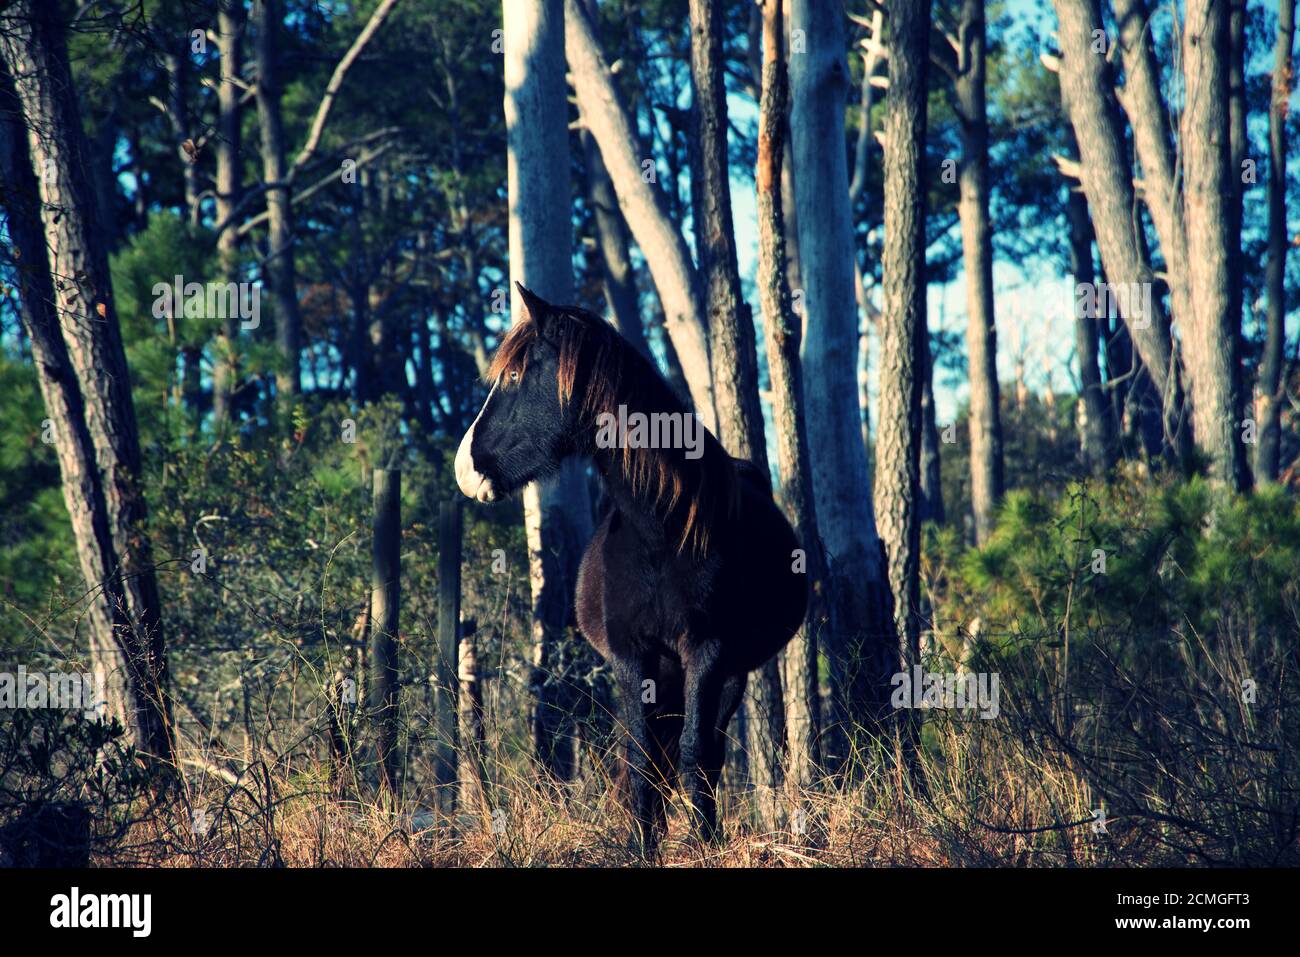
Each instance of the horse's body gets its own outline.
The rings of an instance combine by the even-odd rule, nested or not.
[[[622,407],[628,412],[688,414],[658,373],[600,318],[578,310],[552,307],[523,291],[529,315],[504,341],[490,373],[494,388],[457,456],[457,477],[464,493],[488,502],[550,473],[570,454],[590,456],[613,502],[584,554],[576,590],[577,620],[582,633],[612,667],[628,735],[626,786],[644,843],[652,844],[663,819],[663,798],[680,768],[698,829],[712,837],[715,826],[715,789],[724,758],[726,728],[742,697],[747,675],[777,653],[803,622],[808,592],[794,534],[774,502],[765,474],[749,463],[732,459],[706,430],[693,450],[609,447],[597,441],[597,419]]]
[[[706,774],[704,825],[711,829],[713,795],[725,753],[725,730],[741,699],[747,675],[777,653],[801,625],[806,597],[802,577],[792,572],[797,544],[791,529],[773,503],[770,490],[749,463],[740,463],[739,508],[713,531],[708,557],[677,554],[661,533],[642,528],[633,503],[616,503],[600,524],[584,556],[577,585],[577,619],[581,632],[616,672],[638,663],[641,671],[618,683],[625,702],[631,692],[642,698],[654,757],[648,770],[656,790],[649,795],[652,819],[660,817],[662,792],[673,785],[679,761],[679,742],[686,716],[686,679],[692,663],[716,655],[701,693],[699,760],[681,762],[687,772],[694,763]]]

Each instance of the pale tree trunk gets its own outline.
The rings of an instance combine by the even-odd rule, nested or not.
[[[625,339],[639,352],[650,358],[640,313],[639,300],[630,257],[626,224],[618,207],[617,198],[594,138],[584,130],[581,137],[584,151],[587,199],[592,211],[602,271],[602,284],[610,319]]]
[[[565,51],[583,125],[597,142],[627,225],[646,260],[664,310],[664,330],[670,338],[696,409],[712,432],[716,424],[708,348],[707,325],[697,294],[695,271],[686,242],[668,214],[665,199],[654,178],[653,159],[641,148],[629,113],[615,85],[581,0],[564,0]]]
[[[835,626],[826,643],[832,683],[832,738],[828,745],[839,760],[850,720],[877,727],[888,715],[891,676],[898,668],[898,642],[886,569],[872,504],[871,480],[859,424],[857,377],[858,319],[854,288],[853,241],[844,132],[844,110],[848,80],[843,12],[839,5],[807,0],[793,0],[791,11],[791,132],[802,288],[795,293],[806,314],[802,353],[814,495],[827,556]]]
[[[374,468],[373,474],[371,631],[369,646],[370,675],[369,696],[370,710],[375,723],[377,762],[381,792],[388,798],[399,797],[399,774],[401,763],[398,741],[400,728],[398,643],[400,622],[401,473],[398,469]]]
[[[293,241],[293,215],[281,111],[280,58],[280,34],[284,13],[282,0],[262,0],[254,7],[260,10],[256,24],[257,102],[261,141],[262,172],[267,188],[267,249],[263,270],[264,282],[273,298],[278,361],[275,374],[277,399],[290,399],[300,393],[300,359],[302,336],[300,312],[296,289],[296,271]]]
[[[570,218],[569,155],[564,57],[565,17],[563,0],[503,0],[505,109],[508,153],[509,245],[512,314],[519,322],[526,308],[514,283],[520,283],[549,301],[563,303],[572,300],[572,224]],[[530,683],[536,700],[531,723],[536,756],[542,767],[560,781],[572,776],[575,765],[571,678],[561,672],[561,645],[569,638],[570,610],[581,551],[592,531],[591,511],[581,463],[571,458],[555,478],[526,487],[524,501],[533,608],[533,670]]]
[[[1113,408],[1104,391],[1100,373],[1100,338],[1099,317],[1103,323],[1109,321],[1077,307],[1074,314],[1076,347],[1080,370],[1080,394],[1085,416],[1083,435],[1083,457],[1090,473],[1097,478],[1104,478],[1117,462],[1119,450]],[[1068,193],[1066,211],[1070,232],[1071,270],[1076,286],[1094,284],[1096,280],[1093,253],[1094,234],[1086,199],[1080,189],[1071,188]],[[1078,149],[1069,117],[1070,113],[1062,84],[1062,116],[1067,128],[1067,136],[1077,159]],[[1118,374],[1113,365],[1109,370],[1112,379]]]
[[[1229,29],[1229,76],[1228,81],[1230,146],[1228,176],[1230,183],[1228,237],[1229,321],[1231,325],[1236,359],[1233,363],[1231,388],[1234,420],[1250,407],[1245,393],[1243,364],[1244,347],[1243,310],[1244,299],[1242,237],[1245,167],[1249,145],[1247,134],[1247,108],[1245,72],[1246,38],[1245,34],[1246,0],[1230,0]],[[1253,484],[1251,455],[1248,447],[1243,446],[1238,472],[1240,486],[1247,489]]]
[[[1100,335],[1096,317],[1083,310],[1076,310],[1075,321],[1076,350],[1080,369],[1080,395],[1085,415],[1083,439],[1085,463],[1093,477],[1104,478],[1116,463],[1117,450],[1112,410],[1104,392],[1100,374],[1099,357]],[[1085,197],[1080,193],[1071,190],[1067,199],[1067,216],[1070,228],[1071,270],[1076,284],[1090,284],[1096,281],[1092,251],[1093,235]]]
[[[826,575],[810,481],[811,471],[799,354],[801,327],[792,310],[785,249],[785,228],[781,190],[788,94],[788,83],[783,53],[782,0],[766,0],[763,9],[763,50],[756,177],[759,247],[757,286],[764,323],[782,503],[801,543],[810,587],[810,603],[803,627],[784,650],[781,660],[784,676],[787,743],[786,786],[795,805],[817,778],[820,765],[820,700],[818,686],[818,632],[827,618]]]
[[[924,146],[926,135],[926,89],[930,27],[929,8],[925,0],[906,0],[890,7],[891,36],[883,150],[884,190],[884,242],[882,258],[883,305],[881,313],[880,403],[877,424],[875,491],[880,533],[885,543],[896,618],[907,664],[919,662],[920,610],[919,587],[919,510],[922,372],[919,364],[926,327]]]
[[[164,635],[143,490],[142,461],[130,380],[87,164],[88,151],[57,7],[18,2],[0,16],[0,55],[13,82],[28,143],[23,150],[20,131],[13,128],[7,153],[12,172],[1,181],[16,186],[3,197],[15,221],[11,234],[29,267],[18,270],[24,286],[24,310],[43,395],[54,432],[64,491],[87,591],[91,664],[106,693],[108,714],[123,723],[127,742],[158,761],[173,758]],[[39,225],[33,206],[39,196]]]
[[[933,388],[934,365],[930,347],[929,335],[927,329],[922,332],[920,344],[922,371],[922,438],[920,468],[920,519],[922,523],[930,521],[943,526],[946,518],[941,481],[941,456]]]
[[[1103,29],[1095,0],[1055,0],[1062,53],[1059,68],[1061,90],[1079,147],[1079,177],[1086,195],[1107,282],[1127,288],[1149,288],[1155,279],[1134,227],[1134,187],[1120,116],[1114,100],[1112,74],[1103,54],[1093,53],[1094,32]],[[1136,307],[1127,297],[1120,302],[1120,311],[1131,339],[1160,396],[1165,438],[1174,457],[1182,462],[1186,448],[1186,432],[1181,423],[1182,390],[1177,360],[1173,352],[1168,318],[1154,302],[1150,311]],[[1179,299],[1173,285],[1175,313]],[[1152,220],[1157,221],[1155,205]]]
[[[1004,492],[1002,434],[1000,415],[992,263],[992,243],[989,209],[988,129],[985,84],[985,0],[963,0],[959,33],[964,42],[959,54],[954,89],[963,152],[959,183],[959,213],[966,284],[968,321],[966,340],[969,364],[970,400],[969,418],[972,508],[976,544],[983,544],[993,530],[994,514]]]
[[[759,401],[755,335],[750,309],[741,296],[730,197],[727,149],[728,122],[722,44],[722,0],[691,0],[689,7],[691,27],[691,69],[694,88],[692,170],[695,226],[709,333],[709,350],[718,436],[726,450],[735,457],[753,462],[767,475],[769,471],[762,415]],[[784,710],[778,661],[775,657],[750,676],[748,687],[749,722],[747,726],[750,776],[755,788],[760,820],[765,828],[773,829],[778,821],[784,727]]]
[[[241,89],[238,83],[242,69],[242,35],[245,25],[245,14],[241,0],[221,0],[218,7],[217,47],[220,77],[217,89],[218,107],[218,134],[214,142],[216,178],[215,218],[222,227],[217,239],[217,251],[220,271],[225,282],[241,281],[238,257],[239,235],[232,220],[242,196],[241,121]],[[239,324],[234,316],[223,317],[213,359],[213,418],[217,425],[229,419],[232,413],[231,405],[238,378],[239,367],[236,340]]]
[[[164,34],[153,41],[166,49],[160,58],[168,80],[166,112],[175,145],[175,153],[182,166],[184,189],[184,220],[192,227],[199,227],[202,214],[197,156],[191,156],[192,132],[189,98],[191,68],[188,52],[189,36],[183,36],[179,39]],[[179,375],[178,391],[184,406],[192,414],[195,427],[201,415],[201,348],[194,345],[185,345],[180,348],[181,371]],[[144,192],[141,172],[137,169],[136,174],[140,184],[136,196],[141,222],[147,224],[148,205]],[[183,46],[179,54],[166,48],[174,42]],[[133,153],[139,153],[139,144],[132,144]]]
[[[640,312],[639,299],[629,251],[628,227],[619,208],[617,194],[601,156],[599,147],[590,131],[583,129],[580,134],[584,157],[588,203],[591,207],[596,229],[596,241],[601,260],[603,287],[610,318],[624,338],[646,357],[650,356]],[[586,0],[586,10],[594,22],[597,8],[595,0]]]
[[[1267,328],[1258,386],[1257,411],[1259,434],[1255,468],[1257,482],[1263,483],[1276,481],[1280,463],[1280,414],[1284,388],[1285,294],[1284,281],[1287,250],[1286,191],[1287,142],[1286,129],[1288,99],[1291,91],[1292,55],[1295,27],[1295,0],[1280,0],[1269,116],[1268,247],[1265,285],[1267,293]]]
[[[1142,172],[1141,198],[1149,209],[1165,262],[1173,322],[1189,324],[1194,321],[1189,297],[1186,234],[1181,198],[1177,190],[1174,148],[1170,138],[1171,126],[1167,107],[1161,92],[1159,67],[1156,60],[1146,0],[1114,0],[1126,80],[1125,86],[1118,93],[1119,102],[1129,119]]]
[[[784,144],[781,183],[781,201],[785,220],[786,274],[788,286],[792,291],[803,288],[798,242],[797,202],[794,184],[793,166],[794,162],[791,138],[787,136]],[[801,340],[805,331],[802,327],[806,320],[807,310],[799,308],[796,312],[801,324]],[[787,132],[790,128],[790,116],[787,108],[785,123]]]
[[[1230,314],[1230,205],[1234,187],[1229,177],[1230,143],[1228,100],[1229,30],[1227,0],[1188,0],[1184,25],[1182,51],[1187,102],[1180,119],[1180,146],[1183,159],[1183,186],[1190,292],[1195,320],[1181,330],[1192,397],[1193,430],[1199,452],[1209,461],[1211,478],[1238,489],[1245,485],[1245,456],[1233,392],[1237,327]]]
[[[1192,403],[1193,435],[1199,452],[1210,462],[1212,474],[1241,488],[1248,479],[1238,423],[1235,397],[1240,383],[1237,358],[1240,332],[1240,299],[1233,276],[1234,243],[1239,254],[1240,190],[1231,173],[1232,141],[1229,78],[1231,49],[1227,0],[1208,0],[1188,9],[1182,58],[1188,99],[1180,119],[1181,172],[1168,137],[1168,112],[1160,90],[1160,72],[1155,55],[1145,0],[1118,0],[1115,4],[1127,81],[1119,97],[1134,130],[1134,141],[1142,167],[1142,195],[1150,211],[1166,262],[1174,318],[1179,324]],[[1182,196],[1178,195],[1178,173],[1182,174]],[[1244,104],[1238,104],[1244,126]]]
[[[871,111],[874,103],[876,86],[873,82],[887,50],[882,42],[884,12],[882,8],[873,9],[863,59],[862,77],[860,85],[858,112],[858,129],[854,152],[854,160],[849,191],[850,207],[854,210],[865,188],[868,171],[868,158],[872,148]],[[860,20],[863,25],[868,25],[866,20]]]

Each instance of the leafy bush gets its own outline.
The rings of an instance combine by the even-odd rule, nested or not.
[[[1108,485],[1072,484],[1058,493],[1018,491],[1009,495],[987,547],[966,550],[951,533],[930,529],[926,559],[927,596],[936,614],[931,650],[977,672],[1000,673],[1007,734],[1037,762],[1069,770],[1086,780],[1095,802],[1125,832],[1130,848],[1178,862],[1275,864],[1300,860],[1300,777],[1292,758],[1300,732],[1300,586],[1293,573],[1300,559],[1300,503],[1268,488],[1251,497],[1229,497],[1201,481],[1135,480]]]

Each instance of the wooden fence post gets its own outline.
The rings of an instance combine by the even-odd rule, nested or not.
[[[439,511],[439,558],[438,649],[436,671],[437,711],[437,757],[435,771],[439,807],[450,809],[454,804],[457,769],[457,669],[461,584],[462,534],[461,504],[458,497],[441,503]]]

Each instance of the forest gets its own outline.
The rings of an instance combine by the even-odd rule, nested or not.
[[[1294,0],[0,0],[0,867],[1274,867],[1300,865],[1300,253],[1294,81]]]

